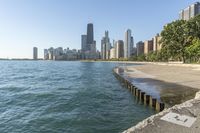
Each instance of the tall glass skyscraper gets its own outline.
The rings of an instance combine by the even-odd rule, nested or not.
[[[93,24],[91,23],[90,22],[87,26],[87,44],[93,44],[94,40],[93,29]]]

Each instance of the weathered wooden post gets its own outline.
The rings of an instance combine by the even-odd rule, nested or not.
[[[160,102],[157,100],[156,103],[156,109],[157,111],[161,111],[164,110],[164,103]]]
[[[150,98],[150,106],[154,108],[156,108],[156,98],[153,98],[151,95]]]
[[[144,98],[145,92],[142,92],[141,90],[140,95],[140,101],[144,102]]]
[[[149,105],[150,101],[150,95],[145,94],[144,97],[144,103],[145,105]]]

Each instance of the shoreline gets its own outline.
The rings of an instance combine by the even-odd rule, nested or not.
[[[180,127],[179,125],[168,123],[170,122],[163,122],[163,121],[159,124],[161,120],[160,119],[161,117],[170,112],[181,112],[185,110],[188,110],[188,108],[194,108],[194,111],[199,112],[200,115],[200,104],[200,99],[199,95],[200,91],[200,84],[198,84],[198,78],[194,81],[196,82],[191,82],[191,78],[192,79],[197,77],[187,78],[180,78],[190,75],[195,75],[196,72],[200,71],[200,65],[196,64],[192,64],[162,63],[153,63],[141,62],[138,64],[143,64],[143,68],[138,68],[142,66],[139,66],[135,68],[133,67],[135,66],[127,66],[122,68],[127,71],[126,74],[130,74],[128,76],[129,78],[135,74],[133,71],[137,71],[137,74],[139,73],[138,77],[134,77],[134,79],[139,77],[140,78],[144,77],[145,76],[152,79],[156,79],[165,80],[171,83],[177,82],[176,83],[176,84],[181,85],[183,85],[190,88],[196,88],[196,99],[193,97],[195,96],[188,98],[192,100],[189,100],[183,101],[177,104],[177,102],[174,106],[170,107],[159,113],[151,116],[148,118],[140,122],[136,125],[124,131],[124,133],[132,133],[136,132],[140,133],[151,132],[171,132],[173,131],[167,129],[170,127],[164,126],[169,124],[173,125],[173,130],[180,130],[185,127]],[[167,75],[166,77],[165,75],[166,73],[162,71],[163,68],[164,69],[169,68],[169,72],[171,70],[175,70],[171,76]],[[153,74],[151,73],[154,72],[154,69],[159,69],[157,68],[158,66],[162,70],[160,70],[158,71],[163,72],[164,76],[161,74],[157,74],[160,72]],[[151,72],[145,71],[147,68],[151,70],[153,71]],[[183,75],[174,76],[178,73]],[[185,114],[189,115],[190,114],[184,113],[179,113],[182,114],[180,115]],[[195,127],[194,129],[191,129],[196,133]],[[189,132],[186,129],[184,133],[185,133]],[[184,106],[188,104],[192,105],[190,106]],[[125,84],[126,87],[129,88],[129,86]],[[190,113],[195,113],[192,111],[190,111]],[[198,116],[197,120],[198,120],[200,119]],[[197,121],[198,125],[200,123]],[[133,63],[137,63],[139,62],[135,62]],[[131,91],[132,93],[132,89],[130,89]]]

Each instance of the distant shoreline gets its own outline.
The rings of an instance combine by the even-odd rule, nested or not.
[[[118,60],[120,61],[115,60],[111,61],[113,60],[45,60],[41,58],[42,59],[33,60],[35,59],[25,59],[27,58],[21,59],[10,59],[0,58],[0,61],[73,61],[88,62],[102,62],[119,63],[134,64],[150,64],[163,65],[178,66],[200,66],[200,63],[185,63],[176,61],[172,62],[174,61],[166,62],[155,62],[139,61],[134,61]]]

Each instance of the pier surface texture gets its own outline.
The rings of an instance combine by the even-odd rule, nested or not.
[[[187,101],[180,104],[176,105],[148,118],[137,124],[137,125],[130,128],[124,131],[123,133],[200,133],[200,92],[197,92],[193,99]],[[171,83],[182,86],[188,88],[185,90],[189,91],[191,91],[187,89],[194,89],[198,91],[200,91],[200,65],[181,64],[159,63],[143,63],[143,65],[129,66],[123,68],[126,69],[126,73],[130,77],[135,79],[140,78],[144,79],[144,78],[162,81],[164,82]]]

